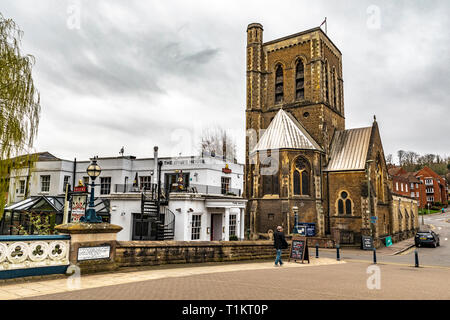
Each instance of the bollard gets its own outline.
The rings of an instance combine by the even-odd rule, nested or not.
[[[317,242],[315,248],[316,246],[316,258],[319,258],[319,246]]]
[[[419,260],[418,255],[418,251],[416,248],[415,253],[415,267],[419,267]]]
[[[339,253],[340,246],[338,245],[336,245],[337,255],[337,261],[340,261],[340,251]]]
[[[377,264],[376,252],[376,248],[374,246],[373,251],[373,263],[376,264]]]

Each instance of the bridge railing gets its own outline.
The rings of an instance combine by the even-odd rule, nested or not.
[[[0,236],[0,279],[6,279],[19,277],[65,273],[69,265],[70,239],[70,235],[33,235],[27,236],[21,235],[19,236]]]

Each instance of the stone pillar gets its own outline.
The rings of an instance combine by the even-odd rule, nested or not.
[[[229,224],[230,208],[225,208],[224,221],[223,227],[225,227],[224,229],[224,233],[225,233],[222,237],[223,240],[225,241],[229,241]]]
[[[117,233],[121,231],[123,227],[107,223],[70,223],[56,226],[55,229],[61,234],[69,234],[71,237],[69,258],[70,264],[78,266],[83,274],[102,271],[110,271],[115,270],[119,267],[115,262],[117,242]]]

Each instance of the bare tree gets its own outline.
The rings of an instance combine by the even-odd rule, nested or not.
[[[219,158],[227,161],[236,162],[236,143],[228,133],[223,129],[219,127],[210,127],[203,130],[201,139],[200,144],[200,151],[203,156],[209,156]]]
[[[392,154],[388,154],[386,157],[386,163],[389,165],[393,165],[393,158]]]
[[[399,161],[399,165],[402,166],[404,158],[405,152],[404,150],[399,150],[397,153],[397,154]]]

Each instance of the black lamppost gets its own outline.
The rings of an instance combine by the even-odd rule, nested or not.
[[[101,171],[101,169],[97,163],[97,157],[94,157],[91,163],[88,167],[86,171],[89,177],[91,177],[92,182],[91,185],[91,192],[90,196],[89,207],[87,211],[85,216],[80,218],[81,223],[82,222],[93,223],[100,223],[102,222],[102,218],[96,215],[96,212],[94,206],[94,189],[96,184],[94,184],[95,179],[100,175]]]

